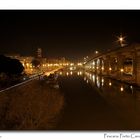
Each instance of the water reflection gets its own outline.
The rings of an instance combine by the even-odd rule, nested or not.
[[[114,90],[115,87],[115,89],[117,88],[116,92],[117,91],[121,92],[120,93],[122,92],[129,93],[133,94],[134,92],[134,87],[131,85],[124,84],[116,81],[114,80],[108,79],[110,78],[105,78],[105,77],[93,74],[86,72],[84,74],[84,80],[87,80],[88,79],[91,85],[92,85],[98,88],[99,89],[104,89],[109,88],[110,91]]]
[[[84,81],[86,81],[86,77],[84,77]]]
[[[67,77],[69,74],[69,72],[66,72]]]
[[[100,88],[101,80],[100,82],[99,76],[96,76],[96,84],[98,88]]]
[[[130,86],[131,91],[132,95],[134,91],[133,90],[133,86]]]
[[[66,70],[58,72],[58,75],[61,76],[69,76],[67,77],[77,74],[75,75],[82,76],[83,75],[83,71],[75,71],[69,70]]]
[[[77,74],[78,75],[82,75],[83,74],[82,71],[78,71]]]
[[[72,106],[68,112],[68,120],[72,118],[71,117],[72,115],[74,119],[76,115],[78,119],[73,123],[78,125],[82,123],[77,124],[77,120],[79,120],[79,115],[82,120],[83,122],[87,122],[89,118],[92,122],[95,118],[93,117],[95,116],[99,113],[102,117],[103,123],[108,119],[111,124],[114,120],[115,122],[115,116],[117,121],[114,126],[119,122],[122,126],[118,128],[124,128],[123,125],[129,130],[140,130],[140,124],[139,120],[140,116],[140,88],[111,79],[108,78],[103,76],[92,74],[94,73],[87,72],[80,70],[76,71],[72,71],[68,70],[70,71],[61,71],[63,72],[59,74],[63,82],[62,86],[65,85],[64,88],[65,93],[66,91],[66,97],[68,93],[67,87],[68,88],[70,89],[69,97],[68,100],[69,100],[68,104],[71,103],[70,106]],[[104,104],[105,102],[107,110],[106,108],[102,110],[103,107],[99,105],[103,103]],[[87,111],[89,112],[87,114],[92,114],[91,118],[86,116],[86,110]],[[83,114],[78,115],[80,112],[78,109],[83,111]],[[74,112],[74,117],[73,114],[69,113],[72,109]],[[79,104],[79,105],[77,109],[75,109],[78,104],[77,103],[77,99]],[[96,119],[99,124],[100,120],[100,118],[99,120],[98,117]],[[86,107],[86,104],[88,109],[82,109]],[[92,127],[94,127],[95,123],[94,122]],[[85,115],[85,116],[81,117],[84,113]],[[73,88],[75,90],[70,90]],[[99,99],[97,102],[95,100]],[[85,106],[82,105],[85,103]],[[87,121],[84,117],[86,117]],[[69,125],[71,126],[71,122]],[[103,125],[105,124],[101,124],[99,125]],[[109,115],[112,114],[114,115]],[[109,117],[111,116],[112,118]]]
[[[119,113],[120,117],[124,119],[124,120],[129,122],[133,127],[135,129],[140,128],[139,120],[140,114],[140,88],[132,86],[132,85],[127,84],[101,76],[93,74],[86,72],[85,71],[84,76],[87,77],[83,79],[87,79],[93,88],[96,88],[101,96],[111,105],[116,108]],[[130,123],[132,122],[132,124]],[[130,121],[131,119],[131,122]]]
[[[104,78],[102,78],[102,84],[100,85],[104,86]]]
[[[64,71],[60,71],[58,74],[61,76],[68,76],[66,77],[77,76],[75,75],[82,77],[83,77],[83,79],[86,83],[90,83],[92,86],[96,87],[101,91],[107,92],[105,91],[108,90],[113,94],[114,93],[118,94],[122,94],[122,92],[125,94],[133,94],[139,92],[139,90],[138,89],[133,87],[132,85],[128,85],[123,83],[118,82],[115,80],[109,79],[105,77],[97,75],[94,74],[89,72],[85,72],[81,70],[77,71],[65,70]]]

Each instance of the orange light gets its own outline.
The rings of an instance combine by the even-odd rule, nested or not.
[[[124,88],[121,86],[120,90],[121,92],[124,91]]]
[[[124,69],[120,69],[121,72],[124,72]]]
[[[113,85],[111,84],[113,83],[109,82],[109,86]]]

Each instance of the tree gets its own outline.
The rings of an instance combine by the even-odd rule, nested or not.
[[[16,59],[11,59],[9,62],[10,69],[9,73],[12,74],[21,74],[23,72],[24,68],[20,61]]]
[[[24,68],[22,64],[19,60],[15,59],[12,59],[3,55],[0,55],[0,73],[6,73],[8,75],[13,75],[13,74],[17,75],[22,73],[24,69]]]

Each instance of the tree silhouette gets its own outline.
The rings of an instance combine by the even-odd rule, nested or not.
[[[0,55],[0,73],[6,73],[7,75],[11,75],[16,74],[14,75],[18,74],[17,75],[22,73],[24,69],[23,65],[22,64],[19,60],[15,59],[12,59],[3,55]]]

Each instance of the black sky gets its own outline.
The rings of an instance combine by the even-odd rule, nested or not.
[[[102,51],[113,48],[118,47],[118,43],[116,41],[117,37],[121,33],[127,36],[127,44],[134,43],[140,43],[140,11],[118,11],[120,10],[115,11],[105,10],[107,11],[99,10],[81,10],[83,11],[77,10],[73,11],[73,10],[68,11],[64,10],[43,10],[37,11],[30,10],[26,11],[26,10],[21,11],[17,10],[10,11],[4,11],[0,10],[0,53],[18,53],[22,55],[35,55],[36,50],[38,47],[42,48],[44,57],[54,57],[56,58],[65,57],[70,60],[79,59],[79,60],[85,56],[92,53],[96,50]]]

